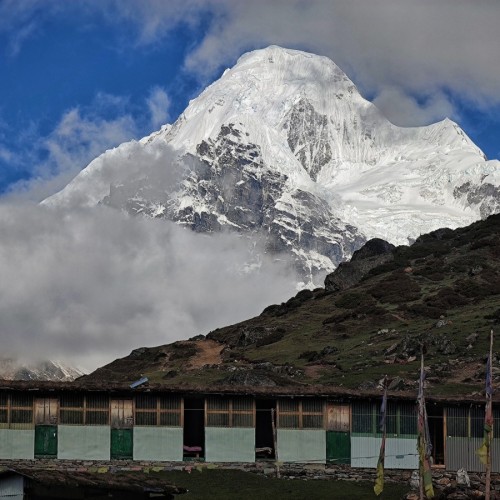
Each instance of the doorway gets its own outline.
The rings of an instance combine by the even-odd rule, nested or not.
[[[444,421],[443,415],[444,411],[442,406],[430,403],[427,403],[426,406],[428,421],[430,438],[432,446],[432,453],[433,465],[444,465]]]
[[[275,440],[276,418],[276,400],[256,400],[256,419],[255,442],[256,459],[275,459]]]
[[[133,401],[130,399],[115,399],[111,401],[111,459],[133,459]]]
[[[327,405],[327,422],[326,445],[326,454],[328,462],[338,464],[350,464],[351,451],[350,438],[350,405],[344,404],[329,403]]]
[[[57,456],[58,444],[58,400],[55,398],[37,398],[35,401],[35,445],[34,454],[36,458],[54,458]]]
[[[183,458],[188,460],[191,458],[203,458],[205,446],[205,398],[195,397],[184,398],[184,417],[183,440]]]

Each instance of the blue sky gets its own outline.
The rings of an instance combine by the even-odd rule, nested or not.
[[[500,17],[500,3],[495,0],[400,1],[397,6],[392,0],[351,0],[279,0],[246,2],[242,0],[72,0],[1,0],[0,5],[0,193],[23,192],[38,200],[61,188],[96,155],[126,140],[143,136],[173,120],[199,92],[245,51],[273,44],[308,50],[329,56],[347,73],[365,96],[373,101],[398,125],[419,125],[433,122],[448,116],[458,122],[490,159],[500,158],[500,36],[495,24]]]

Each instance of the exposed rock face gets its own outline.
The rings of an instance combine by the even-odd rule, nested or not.
[[[285,124],[285,128],[288,132],[287,137],[289,147],[305,169],[309,174],[312,180],[316,181],[319,172],[332,158],[332,150],[330,144],[331,138],[328,132],[328,116],[318,113],[307,99],[303,98],[290,110]]]
[[[354,253],[350,262],[342,262],[335,271],[327,276],[325,280],[325,289],[330,292],[335,292],[347,289],[360,282],[363,277],[372,269],[378,266],[394,259],[392,252],[395,248],[395,246],[381,239],[375,238],[370,240],[359,250]]]

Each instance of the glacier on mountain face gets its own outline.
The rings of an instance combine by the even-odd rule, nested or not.
[[[466,225],[499,210],[499,161],[488,161],[457,124],[448,119],[425,127],[402,128],[391,124],[374,105],[362,97],[350,79],[329,58],[272,46],[243,55],[236,64],[192,101],[176,122],[145,138],[120,145],[97,158],[60,192],[45,200],[45,204],[63,206],[107,204],[130,213],[171,220],[199,232],[237,231],[251,240],[257,234],[264,236],[268,253],[291,255],[306,284],[316,283],[369,238],[380,237],[394,244],[404,244],[433,229]]]

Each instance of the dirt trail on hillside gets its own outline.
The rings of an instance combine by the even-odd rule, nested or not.
[[[195,343],[196,348],[198,349],[198,353],[189,360],[188,369],[198,369],[205,365],[217,365],[222,364],[221,352],[224,346],[215,341],[206,339],[204,340],[200,340]]]

